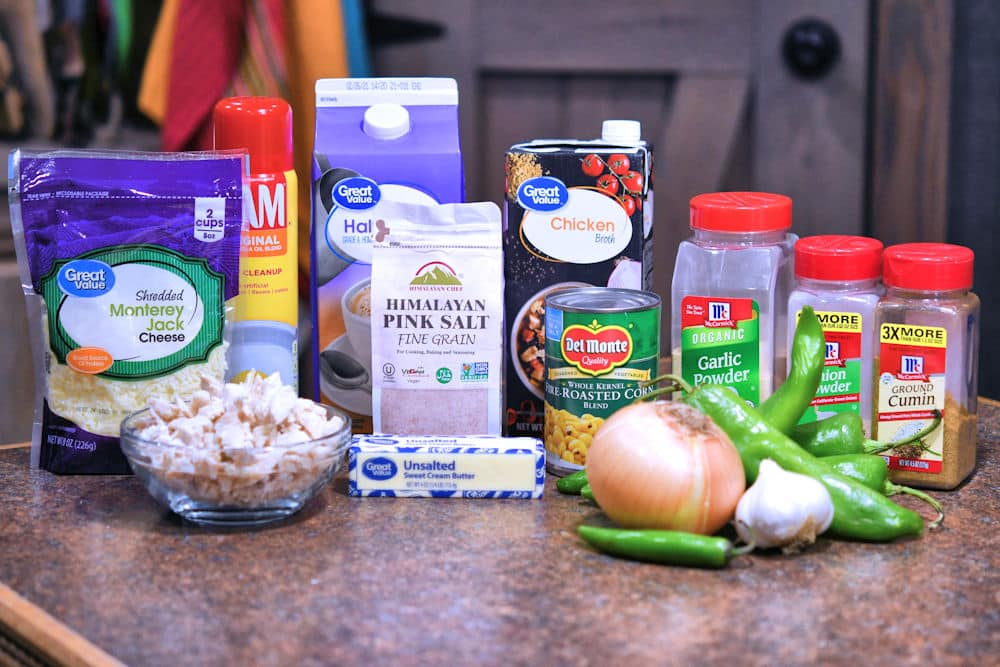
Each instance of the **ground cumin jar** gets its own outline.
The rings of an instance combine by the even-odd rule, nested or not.
[[[973,471],[976,459],[976,429],[979,299],[972,291],[974,253],[966,247],[940,243],[914,243],[891,246],[883,254],[883,279],[887,292],[875,309],[877,344],[873,434],[878,441],[900,443],[886,453],[893,482],[928,488],[953,489]]]

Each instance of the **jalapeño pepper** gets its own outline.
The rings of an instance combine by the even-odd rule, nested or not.
[[[608,554],[631,559],[664,564],[712,568],[722,568],[733,556],[749,552],[749,548],[736,548],[728,539],[678,531],[648,529],[644,530],[617,529],[585,525],[579,525],[578,532],[583,539],[599,550]]]
[[[821,457],[854,454],[879,454],[899,447],[913,446],[930,451],[923,443],[923,439],[941,424],[941,416],[939,411],[934,411],[934,417],[931,422],[917,433],[903,440],[892,442],[881,442],[865,438],[861,416],[852,412],[839,413],[819,421],[796,425],[788,435],[801,447],[815,456]]]
[[[572,495],[580,495],[582,489],[587,483],[587,477],[585,468],[558,479],[555,486],[560,493]]]
[[[888,477],[888,466],[884,458],[880,456],[862,453],[832,456],[819,459],[842,474],[857,480],[870,488],[880,492],[887,496],[892,496],[898,494],[906,494],[916,497],[930,505],[937,513],[937,517],[929,524],[929,528],[935,528],[941,524],[944,518],[943,509],[939,502],[925,492],[909,487],[893,483]]]
[[[821,420],[797,425],[788,434],[799,446],[813,455],[818,457],[864,453],[866,440],[861,417],[855,412],[842,412]]]
[[[845,538],[868,541],[888,541],[904,536],[921,534],[924,522],[919,514],[896,504],[880,493],[838,472],[801,448],[797,444],[767,422],[727,387],[706,384],[693,388],[682,379],[674,376],[665,376],[656,380],[668,380],[687,394],[683,400],[707,415],[729,435],[742,460],[748,484],[755,481],[761,459],[770,458],[787,471],[800,473],[815,478],[827,488],[834,505],[834,518],[830,528],[832,533]]]
[[[799,421],[814,398],[821,379],[825,363],[825,334],[812,306],[805,306],[802,310],[797,324],[789,358],[790,368],[787,379],[769,398],[760,404],[758,410],[765,420],[782,433],[788,434]]]

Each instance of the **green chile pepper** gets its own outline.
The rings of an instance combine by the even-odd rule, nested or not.
[[[581,487],[580,492],[580,496],[592,502],[597,503],[589,483],[586,483]]]
[[[788,434],[800,420],[814,398],[821,379],[825,363],[825,334],[812,306],[805,306],[802,310],[797,324],[789,357],[790,369],[787,379],[771,396],[759,405],[758,410],[765,420],[782,433]]]
[[[712,568],[720,568],[726,565],[733,556],[749,552],[746,548],[737,549],[728,539],[678,531],[646,529],[642,530],[618,529],[584,525],[579,525],[578,532],[583,539],[598,550],[611,555],[654,563]]]
[[[866,440],[862,421],[859,415],[853,412],[842,412],[821,420],[797,425],[788,434],[800,447],[817,457],[865,453],[865,444],[872,441]]]
[[[557,480],[556,487],[560,493],[572,495],[580,495],[582,489],[587,483],[586,469],[582,469]]]
[[[901,441],[889,443],[866,439],[860,415],[852,412],[842,412],[819,421],[796,425],[788,435],[801,447],[816,457],[855,454],[879,454],[899,447],[913,446],[930,451],[921,441],[941,423],[940,411],[935,411],[935,417],[931,422],[917,433]]]
[[[832,534],[851,539],[870,541],[889,541],[904,536],[921,534],[924,522],[920,515],[891,501],[880,493],[849,477],[843,475],[804,450],[765,420],[727,387],[705,384],[693,388],[682,379],[674,376],[664,376],[654,381],[670,380],[675,387],[650,393],[647,398],[679,388],[687,394],[683,400],[710,417],[731,439],[741,457],[748,484],[755,481],[761,459],[770,458],[785,470],[810,476],[824,484],[831,496],[835,512],[830,529]]]
[[[855,479],[886,496],[905,494],[918,498],[930,505],[938,513],[936,519],[929,524],[929,528],[935,528],[940,525],[944,518],[943,508],[937,500],[924,492],[910,487],[893,483],[888,477],[888,465],[882,456],[862,453],[832,456],[821,458],[823,462],[842,474]]]

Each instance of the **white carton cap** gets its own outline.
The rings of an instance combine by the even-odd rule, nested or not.
[[[602,126],[601,140],[606,142],[628,144],[639,143],[641,139],[641,122],[632,120],[604,120]]]
[[[376,139],[385,140],[395,139],[406,135],[410,130],[410,115],[406,108],[398,104],[383,103],[370,106],[364,113],[363,128],[364,133]]]

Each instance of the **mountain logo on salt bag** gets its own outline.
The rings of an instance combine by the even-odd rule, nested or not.
[[[462,283],[453,268],[444,262],[436,261],[425,263],[416,271],[415,276],[410,282],[410,286],[461,286]]]

